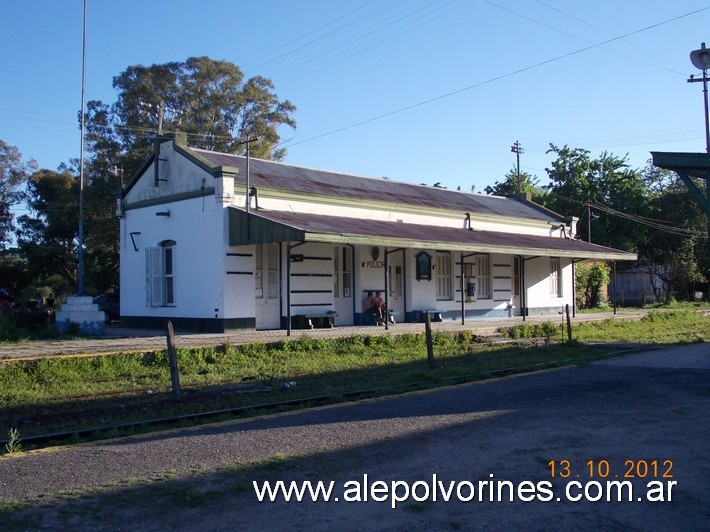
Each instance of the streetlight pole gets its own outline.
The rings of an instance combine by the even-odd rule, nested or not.
[[[86,32],[87,10],[87,0],[83,1],[83,32],[82,55],[81,107],[81,144],[80,148],[79,191],[79,221],[77,238],[78,242],[77,268],[78,294],[80,297],[84,292],[84,259],[83,255],[84,237],[83,203],[84,189],[84,153],[85,131],[85,89],[86,67]]]
[[[710,119],[708,105],[708,90],[707,83],[709,80],[707,76],[707,71],[710,67],[710,51],[703,42],[700,49],[690,52],[690,61],[696,68],[702,71],[702,78],[699,79],[691,75],[687,81],[690,83],[703,81],[704,102],[705,134],[706,140],[706,152],[710,155]],[[706,192],[704,198],[704,207],[708,220],[708,239],[707,246],[709,254],[710,252],[710,172],[706,171],[705,179],[706,181]]]
[[[691,63],[697,68],[702,71],[702,78],[697,78],[692,74],[687,81],[688,83],[703,82],[705,120],[706,153],[710,153],[710,121],[708,111],[708,90],[707,83],[709,79],[707,76],[707,71],[710,66],[710,49],[707,49],[705,43],[703,42],[700,49],[692,51],[690,54]]]

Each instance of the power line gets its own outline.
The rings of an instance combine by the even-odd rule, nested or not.
[[[671,222],[664,220],[660,220],[622,212],[597,202],[590,201],[586,202],[566,197],[556,193],[550,193],[550,195],[571,203],[581,206],[593,208],[614,216],[620,217],[658,230],[685,237],[705,237],[707,233],[694,230],[675,225]]]
[[[650,30],[710,9],[710,7],[706,7],[662,21],[628,33],[560,55],[483,81],[425,100],[385,113],[321,134],[313,136],[303,140],[289,143],[283,142],[276,146],[295,146],[309,142],[351,129],[435,102],[499,81],[506,79],[579,54],[615,41]]]
[[[490,0],[483,0],[488,4],[533,23],[539,25],[556,32],[580,41],[591,44],[593,43],[576,35],[554,27],[525,15],[506,7],[500,5]],[[684,73],[654,64],[649,62],[606,47],[602,45],[598,46],[609,52],[646,65],[653,66],[673,73],[685,76]],[[595,27],[597,29],[608,35],[614,35],[610,33]],[[573,16],[574,20],[580,20],[574,17]],[[625,39],[619,39],[627,42]]]
[[[253,70],[258,70],[265,66],[286,58],[287,58],[297,52],[323,40],[330,36],[338,34],[341,30],[350,28],[354,25],[348,22],[344,22],[322,35],[314,37],[310,40],[303,44],[284,52],[275,58],[271,59],[256,66]],[[374,0],[371,0],[365,4],[359,6],[355,9],[348,13],[349,14],[357,11],[374,2]]]
[[[603,33],[610,36],[614,36],[614,34],[602,28],[564,11],[541,0],[537,0],[538,3],[569,18]],[[678,64],[683,64],[676,58],[666,56],[656,51],[625,39],[622,39],[625,43],[650,53],[667,60],[674,62]],[[681,74],[683,73],[677,72],[677,73]]]
[[[330,14],[338,11],[353,0],[350,0],[334,7],[309,21],[308,23],[296,25],[294,29],[285,33],[281,33],[279,37],[261,44],[257,47],[251,50],[246,51],[245,56],[257,61],[261,61],[268,60],[270,54],[276,52],[283,52],[284,47],[284,43],[292,44],[301,40],[312,36],[315,30],[313,28],[315,25],[319,29],[334,21],[327,22],[323,24],[318,24],[322,19],[327,19]],[[342,15],[335,17],[341,19],[368,4],[364,4]],[[248,61],[243,67],[250,67]]]
[[[276,78],[283,73],[294,70],[299,70],[294,76],[279,80],[280,87],[284,85],[323,69],[334,65],[413,30],[474,2],[476,0],[469,0],[450,9],[446,9],[461,0],[452,0],[445,4],[437,3],[423,2],[424,7],[412,10],[407,14],[400,16],[396,19],[387,22],[363,34],[358,34],[356,39],[352,39],[334,47],[327,48],[323,51],[298,63],[293,63],[281,71],[272,75]],[[319,61],[312,65],[308,71],[304,71],[313,60],[320,57],[327,57],[323,61]],[[362,42],[363,38],[372,35],[372,39]],[[406,20],[414,17],[414,20]]]

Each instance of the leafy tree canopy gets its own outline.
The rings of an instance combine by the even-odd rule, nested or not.
[[[30,278],[35,279],[58,273],[70,287],[77,287],[75,244],[78,215],[78,182],[71,173],[40,170],[32,175],[28,184],[28,205],[33,216],[25,215],[19,218],[18,244],[23,256],[27,259]]]
[[[10,236],[14,228],[14,218],[11,207],[22,201],[24,195],[22,187],[26,182],[30,173],[35,170],[36,164],[33,160],[26,163],[22,163],[22,155],[18,149],[0,139],[0,249],[4,249],[6,245],[10,240]]]
[[[696,283],[706,281],[710,266],[707,243],[707,217],[700,205],[691,195],[685,185],[676,173],[660,169],[649,164],[643,171],[643,177],[649,192],[647,208],[654,220],[662,220],[663,223],[647,227],[647,239],[639,244],[639,261],[650,266],[652,272],[665,282],[667,291],[662,296],[668,301],[671,297],[671,290],[688,294]]]
[[[505,176],[502,182],[496,181],[494,185],[485,187],[486,194],[505,196],[518,193],[518,181],[517,170],[513,167]],[[526,172],[520,172],[520,192],[530,194],[534,202],[541,202],[545,193],[544,189],[540,187],[538,178]]]
[[[280,140],[279,127],[285,125],[294,128],[296,124],[292,116],[296,107],[287,100],[279,100],[269,79],[257,76],[245,80],[242,71],[234,64],[205,57],[191,57],[184,61],[146,66],[131,66],[114,78],[113,85],[118,92],[118,100],[110,106],[100,101],[90,101],[87,105],[87,138],[92,159],[97,164],[109,168],[114,166],[123,167],[125,174],[131,174],[152,150],[152,141],[159,132],[186,131],[190,146],[228,153],[243,153],[245,148],[242,142],[252,138],[260,139],[250,145],[252,156],[280,160],[285,156],[285,149],[276,147]]]
[[[596,159],[592,158],[589,151],[582,149],[572,149],[566,146],[561,148],[551,144],[548,152],[558,156],[546,170],[550,181],[544,205],[556,212],[573,214],[580,218],[578,233],[581,239],[589,240],[591,231],[591,241],[603,245],[631,251],[636,249],[638,242],[644,239],[643,227],[628,218],[612,215],[611,210],[635,216],[644,216],[648,214],[646,204],[647,193],[641,173],[629,167],[626,159],[604,152]]]

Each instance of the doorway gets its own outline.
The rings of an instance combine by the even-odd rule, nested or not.
[[[513,314],[516,316],[522,316],[522,305],[521,294],[522,290],[521,261],[521,257],[517,256],[513,256],[513,277],[512,282],[513,304]]]
[[[354,324],[353,311],[353,249],[349,246],[334,246],[333,251],[333,272],[334,286],[333,290],[334,300],[334,309],[337,314],[336,321],[336,325],[350,325]]]
[[[388,304],[389,308],[395,315],[395,320],[404,320],[404,282],[403,251],[398,251],[390,255],[388,261]]]
[[[255,248],[255,296],[256,302],[255,315],[256,329],[279,329],[281,324],[279,277],[280,266],[279,261],[279,244],[257,244]]]

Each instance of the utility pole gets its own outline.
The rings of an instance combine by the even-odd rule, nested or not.
[[[250,143],[255,142],[259,140],[259,136],[255,136],[243,141],[238,142],[237,145],[246,144],[246,162],[245,191],[245,210],[248,215],[250,211],[250,190],[251,186],[250,181]]]
[[[517,182],[517,193],[522,193],[521,186],[520,163],[520,154],[524,152],[523,148],[517,140],[511,147],[511,152],[516,153]]]
[[[158,107],[158,136],[162,136],[162,127],[164,111],[165,107],[164,102],[161,98],[161,100]]]
[[[165,106],[165,102],[161,99],[159,103],[155,105],[141,101],[139,103],[140,106],[145,107],[152,111],[138,111],[142,114],[149,115],[153,114],[153,109],[155,109],[155,114],[157,114],[158,124],[158,130],[157,134],[159,138],[163,133],[163,124],[164,116],[166,112],[172,113],[175,115],[179,115],[181,114],[180,110],[171,108]]]

